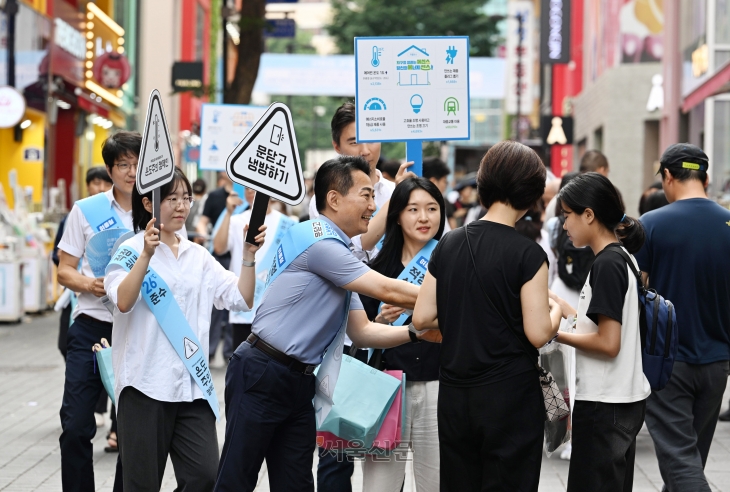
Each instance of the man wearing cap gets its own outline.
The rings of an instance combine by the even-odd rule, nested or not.
[[[707,198],[706,190],[708,183],[708,158],[700,148],[689,144],[673,144],[661,156],[660,172],[663,186],[669,205],[643,215],[640,219],[646,231],[646,240],[642,249],[635,256],[651,287],[673,302],[676,309],[679,332],[679,347],[671,378],[663,390],[652,393],[648,400],[646,412],[646,423],[654,441],[660,470],[666,489],[672,492],[693,491],[709,492],[710,488],[704,474],[704,469],[720,411],[728,376],[730,356],[730,254],[730,212]]]

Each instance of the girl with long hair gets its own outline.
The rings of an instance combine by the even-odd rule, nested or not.
[[[264,225],[256,239],[257,244],[245,246],[240,278],[225,269],[201,246],[191,242],[181,233],[193,202],[191,185],[180,169],[175,169],[173,180],[159,188],[161,199],[158,230],[152,217],[152,192],[141,196],[135,188],[132,195],[132,212],[135,235],[120,245],[108,267],[104,285],[108,296],[115,305],[113,359],[118,417],[120,455],[123,467],[123,483],[126,490],[156,490],[160,487],[168,455],[172,458],[179,490],[212,490],[216,479],[219,452],[216,430],[218,402],[208,367],[209,330],[212,308],[246,310],[253,304],[254,284],[254,255],[264,240]]]
[[[439,491],[439,455],[437,413],[440,344],[419,341],[414,334],[412,343],[374,353],[374,359],[383,358],[378,368],[404,371],[406,378],[405,424],[399,449],[388,457],[368,455],[364,461],[363,476],[363,492],[399,491],[404,480],[406,460],[401,459],[410,448],[413,452],[416,484],[418,492]],[[432,182],[424,178],[409,178],[397,185],[391,197],[386,222],[385,240],[379,254],[370,265],[372,269],[388,277],[402,279],[420,285],[422,278],[418,270],[410,267],[412,263],[425,271],[431,252],[442,235],[445,225],[445,209],[443,196]],[[369,319],[386,324],[410,324],[410,317],[403,309],[381,303],[379,300],[360,295],[362,302]]]
[[[631,254],[640,250],[645,240],[644,229],[638,220],[627,216],[621,197],[608,179],[597,173],[588,173],[575,178],[559,192],[559,199],[565,219],[564,227],[576,247],[590,247],[596,256],[580,295],[577,311],[564,301],[556,299],[575,327],[575,333],[560,331],[556,341],[575,347],[577,384],[572,422],[572,454],[568,482],[568,491],[602,490],[631,492],[632,488],[637,434],[643,425],[647,398],[650,393],[650,385],[643,373],[639,321],[640,311],[636,277],[622,253],[639,268]]]

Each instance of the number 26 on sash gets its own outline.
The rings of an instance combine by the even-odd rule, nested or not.
[[[144,280],[143,285],[145,288],[145,294],[148,295],[152,293],[157,287],[157,283],[150,276],[149,282]]]

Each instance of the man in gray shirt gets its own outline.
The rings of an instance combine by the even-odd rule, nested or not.
[[[237,349],[230,361],[226,376],[226,434],[215,491],[252,491],[256,485],[261,464],[266,458],[271,490],[293,490],[314,491],[312,464],[316,437],[315,416],[312,400],[315,394],[315,378],[312,373],[342,325],[348,291],[352,293],[346,333],[359,347],[388,348],[414,341],[415,336],[408,328],[376,324],[368,321],[357,293],[361,293],[407,309],[413,308],[419,290],[414,285],[380,275],[363,264],[339,240],[322,240],[313,244],[289,264],[266,291],[253,323],[251,337]],[[323,163],[315,179],[315,197],[320,217],[351,247],[351,237],[365,232],[375,208],[369,164],[360,157],[341,157]],[[440,341],[439,331],[427,331],[418,337],[431,341]]]

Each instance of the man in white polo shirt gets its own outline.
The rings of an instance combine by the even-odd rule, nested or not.
[[[103,278],[95,278],[86,255],[87,244],[96,233],[113,228],[132,230],[132,212],[131,195],[134,187],[142,136],[136,132],[120,131],[107,139],[102,146],[102,156],[114,186],[108,191],[76,202],[66,221],[64,233],[58,246],[59,252],[58,283],[78,294],[78,305],[68,332],[64,395],[60,413],[62,428],[60,439],[62,483],[64,492],[77,491],[94,491],[93,449],[92,440],[96,432],[94,408],[104,388],[99,373],[94,366],[94,355],[91,348],[103,338],[112,341],[112,315],[100,300],[105,294]],[[79,261],[83,266],[78,270]]]

